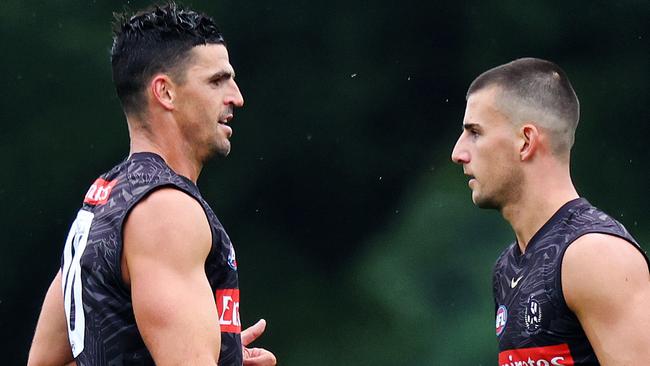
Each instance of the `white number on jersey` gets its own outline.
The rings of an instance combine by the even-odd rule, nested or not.
[[[65,314],[68,326],[69,339],[74,357],[76,358],[83,350],[84,346],[85,316],[83,311],[82,292],[81,271],[80,260],[86,246],[87,240],[94,214],[83,209],[78,212],[76,219],[71,226],[64,248],[62,278]],[[74,314],[72,314],[72,306],[74,303]]]

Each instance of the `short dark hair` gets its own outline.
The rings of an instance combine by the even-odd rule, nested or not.
[[[144,108],[144,90],[150,78],[158,72],[167,72],[174,76],[181,84],[184,80],[184,64],[190,59],[192,47],[204,44],[225,44],[224,38],[215,23],[210,17],[182,7],[172,2],[162,5],[156,5],[131,16],[116,13],[113,28],[114,35],[111,56],[113,79],[114,84],[125,113],[140,114]]]
[[[579,102],[576,94],[565,72],[558,66],[552,62],[536,58],[521,58],[489,70],[483,73],[472,82],[467,93],[467,99],[472,94],[482,89],[493,86],[499,87],[501,92],[499,99],[500,104],[515,105],[519,108],[533,113],[526,113],[520,118],[529,118],[528,114],[532,114],[538,117],[540,125],[550,131],[553,137],[552,142],[553,151],[557,153],[565,153],[571,149],[579,119]]]

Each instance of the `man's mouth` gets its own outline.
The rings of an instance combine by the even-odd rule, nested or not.
[[[218,121],[218,123],[223,125],[227,125],[234,117],[232,113],[222,116]]]
[[[473,181],[474,183],[476,180],[476,178],[472,175],[470,174],[466,174],[466,175],[468,178],[468,185],[472,186],[471,185]]]
[[[229,138],[232,134],[232,129],[228,124],[233,117],[234,117],[233,114],[228,114],[222,117],[218,120],[218,124],[224,128],[227,132]]]

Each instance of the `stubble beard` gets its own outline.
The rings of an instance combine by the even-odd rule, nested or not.
[[[211,159],[216,158],[228,157],[231,147],[229,139],[223,134],[218,131],[219,126],[215,126],[217,130],[210,136],[205,136],[195,140],[193,143],[190,143],[190,149],[194,151],[194,154],[200,163],[205,163]],[[190,135],[188,132],[186,136]]]
[[[217,132],[217,135],[214,140],[207,143],[207,148],[205,148],[204,153],[202,158],[203,162],[207,161],[214,158],[224,158],[228,156],[231,149],[231,145],[229,139],[224,135],[222,135]]]
[[[211,147],[208,158],[213,157],[221,157],[226,158],[229,154],[231,149],[231,145],[230,138],[222,131],[219,123],[217,123],[216,128],[215,134],[217,139]],[[219,117],[219,121],[223,120],[229,115],[233,114],[233,106],[228,106],[222,113]]]
[[[224,158],[228,156],[230,152],[231,148],[230,142],[226,138],[226,141],[220,141],[213,145],[208,154],[207,159],[214,158]]]
[[[505,206],[519,200],[521,196],[523,180],[523,175],[521,171],[513,168],[500,177],[501,183],[498,183],[498,187],[491,192],[485,192],[472,197],[475,205],[482,209],[493,209],[501,212]]]

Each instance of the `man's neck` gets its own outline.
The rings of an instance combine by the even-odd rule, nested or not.
[[[554,175],[544,175],[544,178],[526,188],[518,201],[508,205],[502,208],[501,212],[504,218],[509,222],[515,233],[521,253],[524,253],[530,241],[533,237],[542,227],[563,205],[579,196],[572,183],[567,169],[566,174]]]
[[[129,123],[130,147],[129,156],[135,153],[142,152],[151,152],[161,156],[167,165],[178,174],[186,177],[196,184],[198,178],[202,168],[202,163],[193,158],[190,150],[184,141],[172,131],[157,131],[153,132],[142,128],[132,127],[138,125],[133,123]]]

